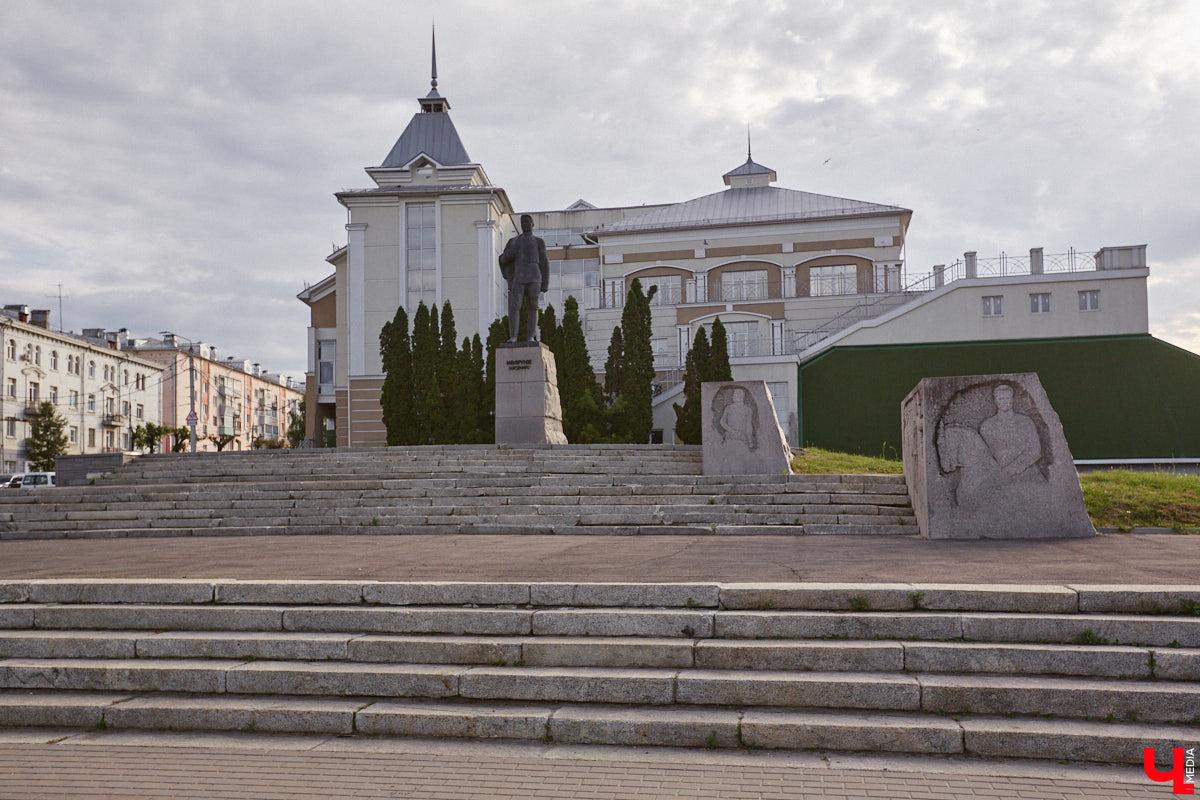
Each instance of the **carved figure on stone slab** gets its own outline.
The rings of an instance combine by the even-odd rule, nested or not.
[[[984,497],[1004,492],[1014,483],[1031,484],[1045,483],[1051,458],[1039,419],[1014,409],[1016,392],[1011,384],[1001,383],[977,385],[958,393],[947,406],[938,423],[936,443],[939,467],[942,473],[955,478],[954,500],[957,505],[972,505]],[[1026,403],[1030,412],[1037,415],[1031,404]]]
[[[530,215],[522,215],[521,220],[522,233],[509,239],[498,260],[501,272],[508,284],[508,311],[510,342],[518,342],[520,308],[523,300],[527,302],[527,341],[537,341],[537,318],[539,294],[548,290],[550,271],[544,240],[533,234],[534,222]]]
[[[733,387],[727,391],[719,391],[714,400],[714,410],[720,409],[716,417],[716,427],[723,443],[727,446],[741,447],[748,451],[757,449],[757,409],[753,399],[748,397],[744,388]]]

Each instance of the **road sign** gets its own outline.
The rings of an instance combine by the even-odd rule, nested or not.
[[[186,418],[187,423],[190,425],[196,424],[198,420],[198,416],[194,410],[191,410]]]

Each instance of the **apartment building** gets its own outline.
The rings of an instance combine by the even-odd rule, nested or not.
[[[49,401],[67,421],[68,454],[84,454],[132,450],[132,429],[148,422],[162,422],[161,385],[164,367],[121,348],[124,333],[88,328],[80,334],[52,330],[49,311],[21,305],[6,305],[0,313],[0,340],[3,344],[3,355],[0,359],[0,418],[4,427],[0,435],[0,469],[8,473],[26,470],[25,441],[28,434],[30,412],[44,401]]]

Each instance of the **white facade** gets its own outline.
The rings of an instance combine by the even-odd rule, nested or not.
[[[47,399],[67,421],[68,454],[84,454],[132,450],[131,430],[147,422],[160,423],[162,419],[160,386],[164,368],[119,349],[119,335],[93,340],[44,328],[49,312],[33,311],[40,324],[28,323],[28,311],[22,307],[7,307],[0,319],[0,341],[4,344],[0,367],[0,471],[7,473],[26,471],[25,440],[28,433],[28,412]]]

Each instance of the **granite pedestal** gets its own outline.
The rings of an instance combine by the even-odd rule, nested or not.
[[[549,347],[536,341],[499,344],[496,351],[495,439],[497,444],[568,444],[562,426],[562,416],[554,356]]]

